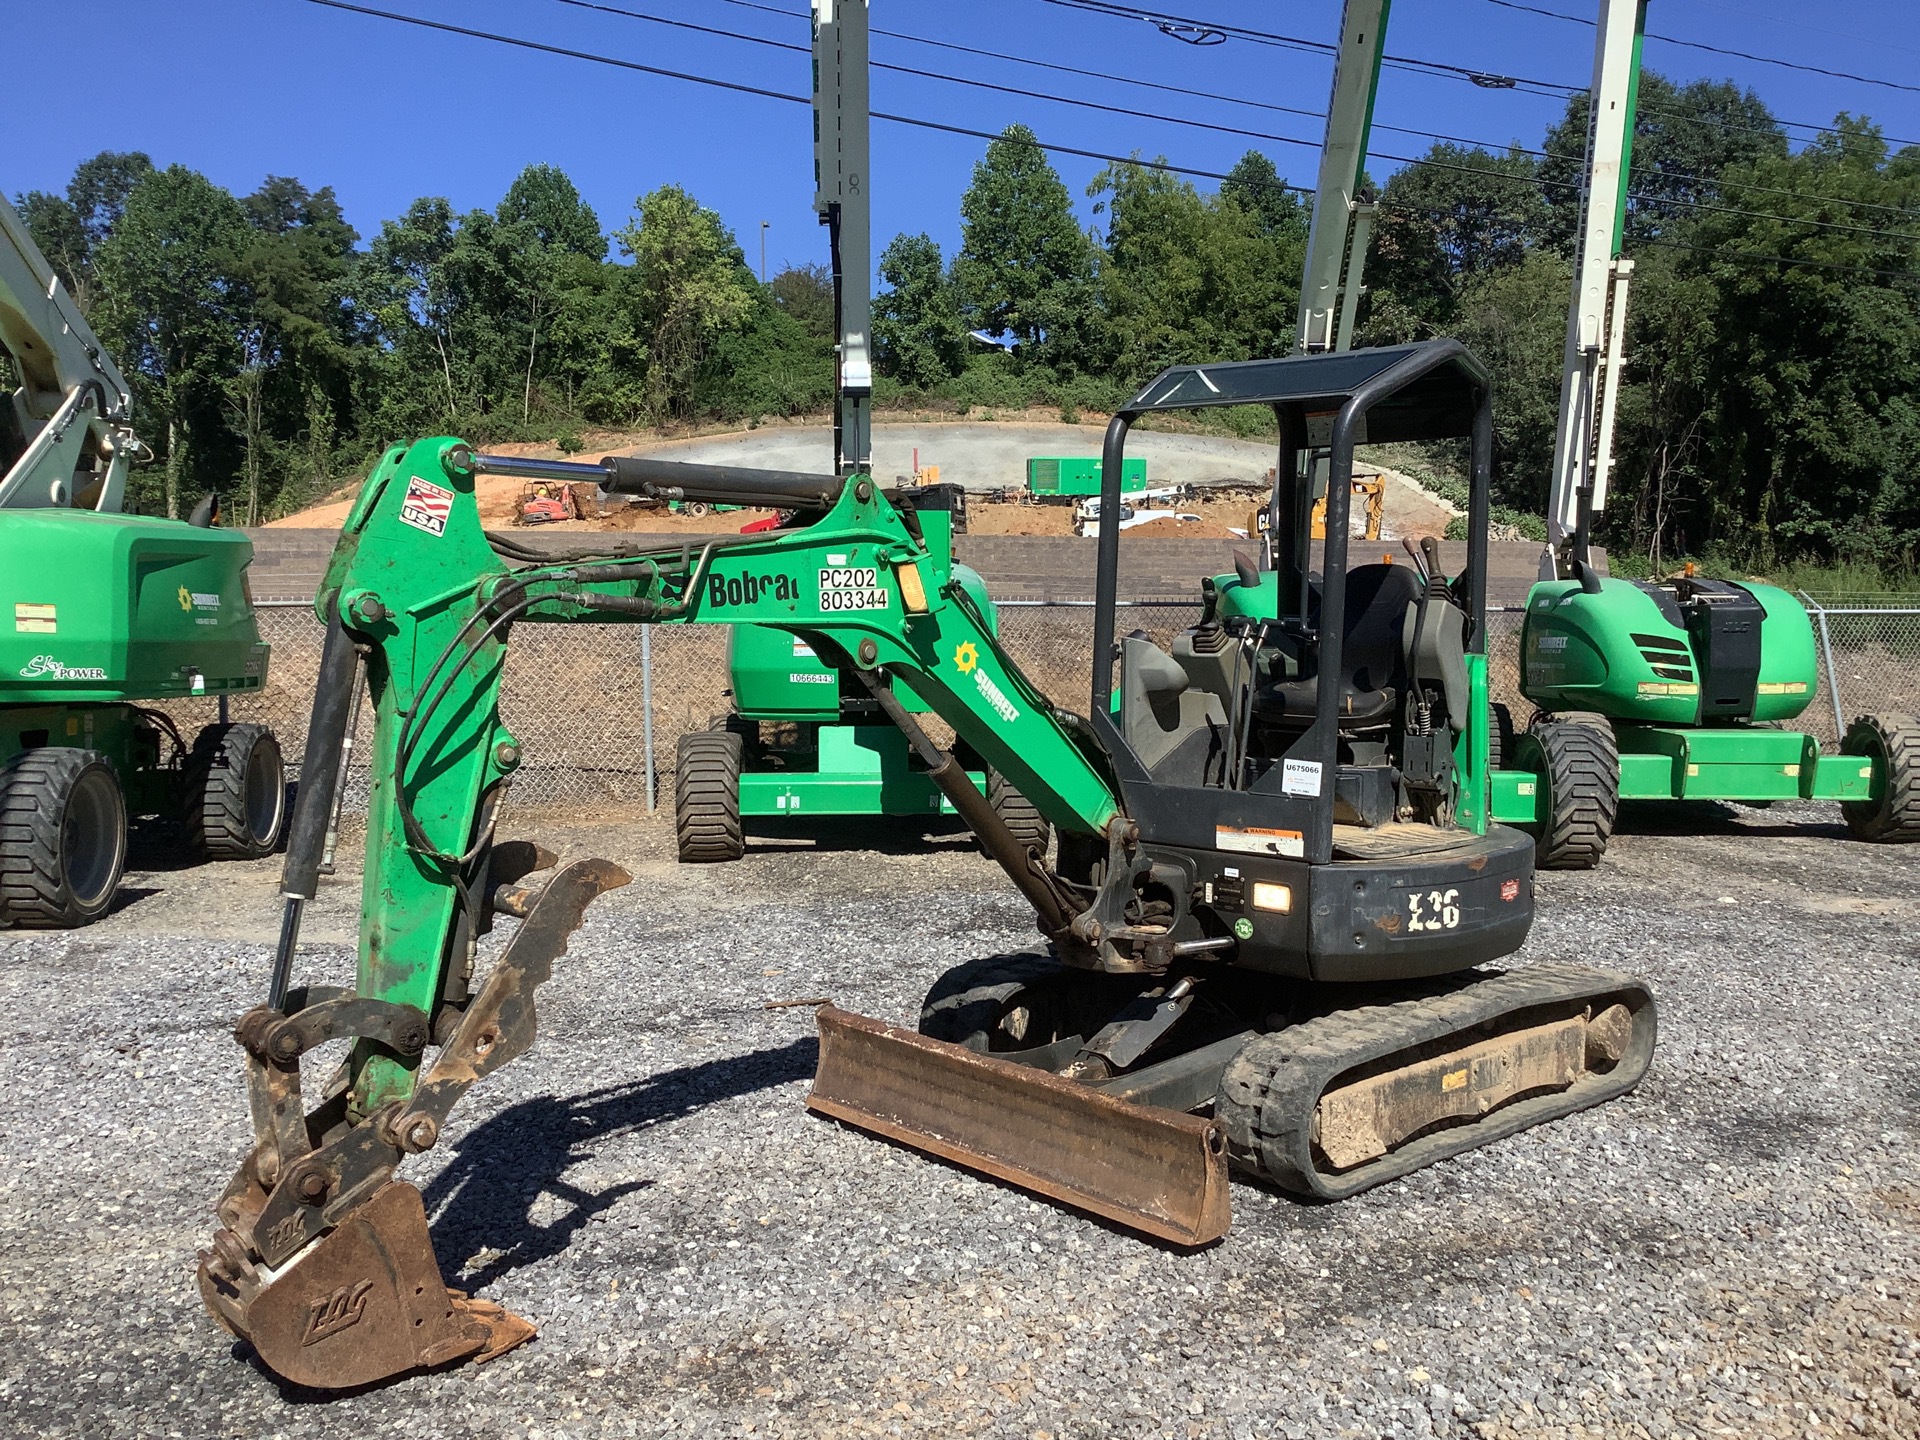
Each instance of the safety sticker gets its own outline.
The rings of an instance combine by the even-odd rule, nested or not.
[[[1322,762],[1284,759],[1282,773],[1282,792],[1287,795],[1317,797],[1322,793]]]
[[[1757,694],[1770,695],[1806,694],[1809,688],[1807,682],[1762,682],[1757,687]]]
[[[417,477],[410,477],[400,513],[402,522],[426,533],[439,537],[443,536],[455,497],[452,491]]]
[[[50,604],[16,603],[14,607],[16,631],[22,633],[57,633],[57,606]]]
[[[1260,827],[1223,827],[1216,827],[1215,848],[1224,851],[1301,858],[1304,854],[1303,835],[1301,831]]]
[[[1639,697],[1660,696],[1692,696],[1699,694],[1699,686],[1694,683],[1666,682],[1639,682],[1637,688]]]

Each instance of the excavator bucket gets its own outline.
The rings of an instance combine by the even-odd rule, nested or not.
[[[1055,1076],[829,1006],[819,1010],[820,1060],[807,1106],[816,1112],[1169,1242],[1196,1247],[1221,1238],[1230,1225],[1226,1145],[1221,1126],[1211,1120],[1163,1108],[1134,1104]]]
[[[628,873],[604,859],[575,860],[538,886],[517,883],[555,858],[531,845],[502,842],[490,870],[492,903],[522,920],[408,1097],[346,1124],[343,1091],[336,1090],[312,1115],[304,1114],[299,1069],[302,1055],[328,1040],[351,1038],[401,1054],[419,1054],[428,1042],[428,1016],[415,1008],[314,985],[289,992],[285,1010],[256,1006],[235,1029],[245,1050],[257,1141],[215,1208],[220,1226],[199,1256],[198,1283],[206,1308],[225,1329],[251,1344],[264,1366],[290,1383],[320,1390],[354,1389],[419,1369],[494,1358],[533,1337],[535,1327],[498,1306],[448,1289],[440,1273],[420,1191],[392,1177],[402,1159],[434,1147],[454,1106],[469,1087],[526,1051],[537,1032],[535,997],[594,897],[629,881]]]
[[[269,1370],[295,1384],[318,1389],[358,1388],[416,1369],[497,1357],[534,1336],[534,1326],[494,1304],[469,1298],[445,1286],[436,1264],[420,1192],[402,1181],[388,1183],[264,1286],[258,1275],[235,1278],[230,1269],[203,1256],[198,1278],[206,1307],[230,1332],[251,1344]]]

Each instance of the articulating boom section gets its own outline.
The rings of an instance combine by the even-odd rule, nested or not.
[[[19,215],[0,197],[0,345],[17,365],[20,384],[0,409],[0,509],[78,506],[112,513],[120,510],[128,464],[139,444],[131,429],[131,399],[127,384],[34,243]]]
[[[894,700],[886,675],[904,681],[1060,826],[1098,838],[1123,825],[1108,781],[1060,718],[1004,653],[942,559],[920,543],[911,513],[894,509],[866,474],[842,480],[612,460],[590,470],[614,490],[735,495],[784,483],[783,503],[811,503],[813,524],[729,542],[508,567],[481,531],[472,493],[477,471],[510,469],[449,438],[390,451],[364,487],[340,539],[317,607],[329,629],[286,871],[286,914],[267,1003],[241,1019],[255,1127],[254,1146],[218,1205],[221,1228],[202,1257],[201,1286],[211,1312],[290,1381],[329,1388],[364,1384],[415,1367],[497,1354],[533,1333],[524,1321],[446,1290],[434,1266],[418,1192],[392,1178],[404,1156],[431,1148],[463,1090],[530,1046],[535,1026],[533,995],[594,897],[628,878],[608,861],[578,860],[537,885],[526,876],[555,862],[526,843],[495,843],[493,819],[522,754],[497,709],[510,628],[518,622],[755,623],[787,629],[864,676],[928,762],[932,777],[1036,907],[1043,931],[1070,945],[1069,923],[1087,904],[1017,844],[950,754],[937,748]],[[376,714],[358,971],[352,990],[292,983],[302,905],[312,897],[362,663]],[[300,1058],[326,1040],[354,1041],[343,1076],[309,1115],[301,1098]],[[521,925],[475,988],[475,949],[499,913]]]

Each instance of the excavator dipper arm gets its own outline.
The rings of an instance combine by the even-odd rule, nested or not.
[[[284,880],[285,916],[266,1001],[239,1021],[254,1123],[254,1143],[217,1206],[220,1227],[201,1257],[200,1282],[208,1309],[283,1378],[320,1389],[364,1385],[411,1369],[498,1354],[534,1333],[526,1321],[447,1289],[435,1264],[419,1193],[394,1176],[404,1158],[434,1147],[465,1089],[528,1049],[536,1033],[535,994],[595,896],[629,879],[609,861],[586,859],[551,872],[555,857],[493,836],[496,813],[523,755],[497,708],[510,634],[517,623],[755,623],[782,626],[864,674],[885,702],[888,674],[911,686],[1059,825],[1097,837],[1123,824],[1106,777],[1004,651],[912,523],[865,475],[825,480],[813,524],[717,544],[509,567],[481,531],[473,495],[476,470],[496,467],[445,437],[389,452],[366,483],[340,538],[316,607],[328,630]],[[322,844],[338,785],[351,697],[363,671],[376,716],[357,970],[352,990],[297,983],[292,974],[303,906],[314,896]],[[951,758],[917,732],[916,742],[994,852],[1034,904],[1044,930],[1060,935],[1084,904],[1015,844]],[[311,1110],[302,1091],[301,1061],[332,1039],[351,1042],[345,1065]],[[481,978],[475,974],[479,943],[502,914],[519,926]],[[609,488],[655,482],[616,461],[606,463]],[[693,480],[734,494],[755,481],[736,472]]]

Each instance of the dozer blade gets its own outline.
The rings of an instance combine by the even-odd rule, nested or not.
[[[206,1306],[233,1333],[250,1343],[268,1368],[291,1383],[317,1389],[355,1389],[405,1372],[469,1359],[487,1361],[534,1337],[534,1326],[496,1305],[467,1298],[445,1286],[436,1263],[420,1192],[405,1182],[387,1183],[280,1273],[234,1282],[224,1268],[203,1257],[198,1276]]]
[[[807,1106],[819,1113],[1175,1244],[1198,1246],[1219,1239],[1230,1226],[1230,1206],[1224,1136],[1216,1122],[1172,1110],[1130,1103],[1034,1068],[1021,1066],[829,1006],[819,1010],[820,1060]]]

